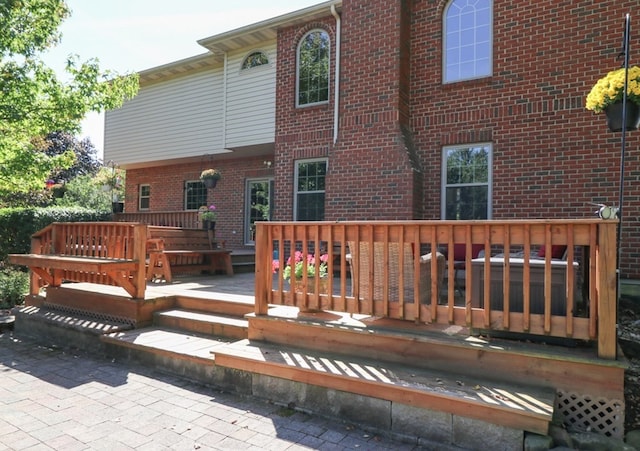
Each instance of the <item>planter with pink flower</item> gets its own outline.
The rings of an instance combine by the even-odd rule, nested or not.
[[[328,277],[328,255],[308,253],[305,260],[304,252],[297,251],[287,259],[286,265],[282,271],[283,280],[293,286],[296,293],[303,293],[316,294],[316,280],[318,278],[319,294],[329,294]],[[280,261],[276,259],[272,263],[273,272],[276,273],[280,270]],[[307,281],[306,291],[304,285],[304,278],[305,272]],[[292,284],[292,278],[295,279]]]

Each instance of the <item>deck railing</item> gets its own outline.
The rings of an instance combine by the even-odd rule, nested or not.
[[[411,321],[428,327],[430,323],[458,325],[472,329],[596,341],[599,357],[614,359],[616,355],[616,221],[584,220],[476,221],[338,222],[257,222],[256,249],[256,314],[267,314],[268,304],[296,306],[302,309],[319,309]],[[285,279],[285,270],[289,258],[296,250],[302,262],[302,278]],[[549,250],[556,246],[566,247],[565,259],[555,259],[548,250],[543,259],[533,257],[541,245]],[[324,279],[309,276],[308,265],[321,265],[320,256],[328,268]],[[454,261],[454,248],[466,243],[465,262]],[[482,245],[484,252],[479,258],[472,258],[472,244]]]
[[[113,213],[113,220],[120,222],[137,222],[149,225],[189,228],[201,228],[202,224],[199,220],[199,216],[198,211],[163,211],[159,212],[144,212],[122,213]]]

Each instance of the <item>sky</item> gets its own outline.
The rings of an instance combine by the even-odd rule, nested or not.
[[[102,70],[112,70],[122,74],[147,69],[206,52],[205,48],[197,44],[198,40],[317,4],[324,0],[230,0],[112,0],[106,1],[84,0],[66,0],[67,4],[72,11],[70,16],[59,29],[62,34],[61,43],[43,56],[45,63],[59,73],[60,78],[64,79],[64,67],[67,57],[72,54],[78,55],[82,61],[97,57]],[[89,137],[102,159],[104,126],[104,114],[91,113],[83,122],[79,138]]]

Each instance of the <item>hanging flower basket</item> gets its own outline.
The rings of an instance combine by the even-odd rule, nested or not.
[[[623,128],[623,102],[617,102],[608,106],[604,109],[607,119],[607,124],[611,132],[620,132]],[[627,100],[626,105],[626,125],[625,130],[629,131],[638,129],[640,122],[640,107],[635,103]]]
[[[211,189],[215,188],[217,184],[218,179],[203,179],[203,182],[206,188]]]
[[[611,131],[634,130],[638,128],[640,119],[640,67],[635,66],[628,69],[622,68],[610,72],[605,76],[598,80],[587,96],[586,101],[586,108],[596,113],[605,112],[608,126]],[[622,124],[622,113],[624,94],[625,76],[627,80],[626,104],[627,108],[626,124]]]
[[[219,170],[215,169],[207,169],[202,171],[200,178],[208,189],[216,188],[217,181],[221,179],[221,174]]]

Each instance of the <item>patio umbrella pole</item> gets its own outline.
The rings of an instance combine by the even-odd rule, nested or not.
[[[617,260],[616,265],[617,285],[616,325],[618,322],[618,316],[621,291],[621,271],[620,267],[621,255],[621,240],[623,212],[624,182],[625,153],[626,145],[627,98],[629,61],[630,31],[630,16],[627,12],[625,19],[625,26],[623,38],[623,49],[621,54],[624,58],[625,79],[624,80],[622,117],[621,146],[620,171],[618,217],[619,220],[617,230],[617,251],[616,256]]]

